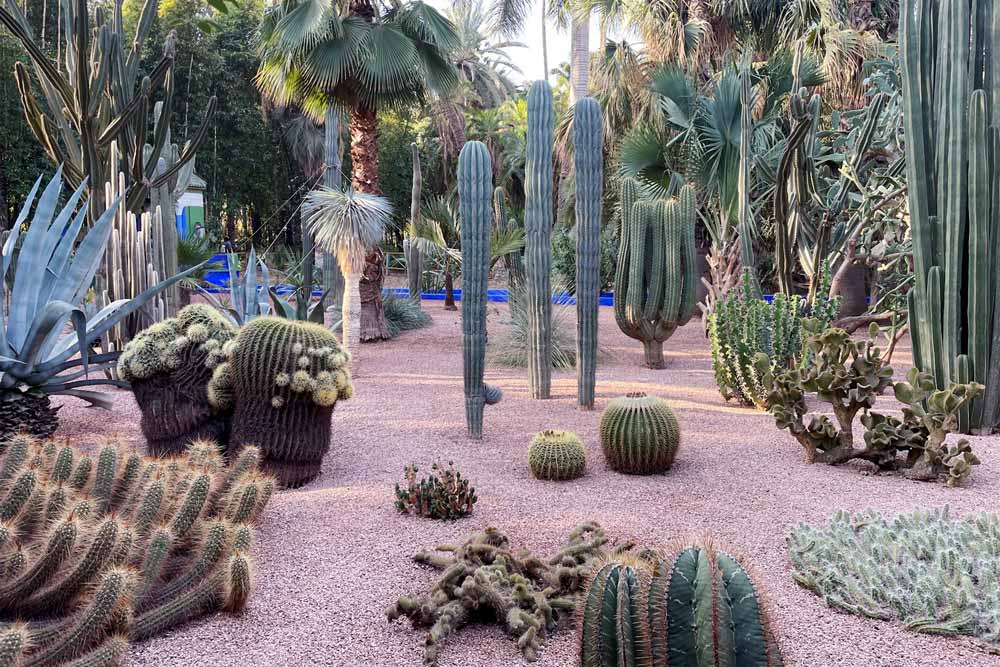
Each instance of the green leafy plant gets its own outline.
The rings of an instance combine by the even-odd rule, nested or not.
[[[828,605],[847,612],[879,620],[899,620],[911,631],[943,635],[968,635],[976,638],[992,652],[1000,652],[1000,576],[997,569],[997,545],[1000,540],[1000,521],[995,513],[979,513],[956,518],[945,508],[920,511],[887,518],[872,509],[856,514],[840,511],[819,527],[801,523],[792,530],[787,542],[795,582],[821,596]]]
[[[808,461],[834,465],[857,459],[867,461],[881,471],[903,471],[908,478],[930,481],[945,477],[949,486],[961,485],[979,462],[966,439],[947,444],[946,436],[957,429],[959,411],[983,391],[977,383],[955,384],[937,391],[933,376],[911,368],[906,381],[894,384],[895,397],[904,405],[902,418],[871,411],[878,396],[892,384],[893,370],[883,359],[882,352],[875,344],[878,327],[872,324],[867,341],[854,340],[844,329],[832,328],[821,331],[817,322],[808,320],[806,327],[813,335],[808,338],[809,359],[802,369],[792,369],[775,376],[770,376],[769,361],[762,353],[757,356],[757,371],[765,386],[770,387],[767,400],[779,428],[788,430],[805,448]],[[830,405],[835,421],[825,414],[812,413],[806,399],[809,394]],[[853,423],[859,413],[865,430],[863,446],[854,442]]]
[[[569,292],[575,292],[576,264],[576,245],[575,230],[561,228],[553,232],[552,241],[552,267],[555,274]],[[616,225],[608,224],[603,227],[600,234],[600,290],[606,290],[613,287],[618,248],[618,231]]]
[[[508,328],[505,333],[494,336],[490,343],[493,348],[492,359],[500,365],[513,368],[527,368],[530,351],[530,328],[526,286],[520,283],[509,290],[509,309],[506,321]],[[563,370],[574,368],[576,364],[576,346],[573,334],[573,308],[566,305],[557,303],[552,306],[551,323],[551,361],[554,369]],[[554,297],[564,293],[563,286],[556,284],[553,290]]]
[[[432,321],[430,316],[420,308],[419,303],[398,297],[394,292],[387,292],[383,296],[384,313],[387,327],[392,338],[396,337],[402,332],[424,328],[430,325]]]
[[[419,470],[416,465],[409,465],[404,470],[404,487],[397,483],[395,489],[396,500],[395,505],[397,510],[402,513],[410,513],[427,518],[443,520],[454,520],[471,514],[478,499],[473,486],[454,466],[450,460],[446,467],[438,463],[432,464],[430,475],[418,480]]]

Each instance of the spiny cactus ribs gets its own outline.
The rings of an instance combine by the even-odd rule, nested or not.
[[[228,447],[229,412],[215,410],[208,401],[207,388],[214,368],[225,360],[224,348],[236,335],[236,328],[212,307],[202,304],[186,306],[175,318],[165,320],[142,331],[127,345],[118,363],[119,375],[131,384],[134,395],[142,413],[140,425],[150,453],[156,456],[181,453],[190,441],[203,438],[215,440],[224,448]]]
[[[578,605],[581,667],[715,667],[719,665],[740,665],[746,667],[780,667],[783,663],[761,591],[753,582],[742,559],[717,547],[708,537],[679,542],[665,552],[649,551],[618,554],[596,566]]]
[[[247,447],[226,467],[219,447],[208,441],[194,442],[182,456],[162,459],[146,458],[123,446],[108,442],[91,457],[68,445],[16,435],[0,442],[0,623],[0,656],[8,660],[2,664],[47,667],[62,665],[112,666],[127,649],[129,640],[142,640],[214,610],[242,611],[250,589],[252,528],[276,486],[274,479],[258,474],[259,451]]]
[[[38,437],[49,437],[54,434],[58,427],[58,407],[52,407],[50,398],[40,392],[5,392],[0,398],[0,440],[18,433],[25,432],[30,433]]]
[[[665,402],[658,398],[637,392],[612,400],[602,415],[600,423],[600,435],[605,458],[609,466],[616,471],[631,474],[653,474],[665,472],[672,466],[680,443],[680,426],[673,412]]]
[[[534,436],[529,446],[528,455],[529,466],[535,478],[547,480],[569,480],[578,478],[583,475],[586,467],[586,450],[579,438],[573,433],[565,431],[546,430]]]
[[[209,400],[217,410],[233,409],[231,446],[237,448],[248,445],[259,446],[263,457],[262,466],[286,487],[298,487],[319,475],[322,460],[330,446],[332,412],[338,400],[349,399],[353,392],[348,366],[349,357],[329,330],[317,324],[272,317],[260,317],[243,326],[233,343],[227,346],[227,360],[216,367],[208,391]]]
[[[432,464],[431,474],[418,481],[417,476],[419,471],[416,465],[408,465],[404,470],[404,487],[397,483],[395,487],[395,508],[402,513],[412,513],[419,516],[443,520],[453,520],[469,515],[478,499],[472,485],[454,466],[453,462],[449,462],[447,468],[438,463]]]

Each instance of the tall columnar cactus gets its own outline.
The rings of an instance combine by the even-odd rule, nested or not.
[[[463,270],[462,314],[463,348],[463,365],[467,429],[470,438],[481,439],[484,404],[496,404],[501,399],[501,390],[483,383],[486,345],[486,312],[490,232],[492,217],[491,206],[492,184],[492,161],[486,146],[480,142],[467,142],[459,154],[458,171],[458,183],[460,214],[462,220],[461,239]]]
[[[330,331],[317,324],[273,317],[259,317],[243,327],[233,344],[227,346],[228,360],[216,367],[208,391],[209,400],[217,410],[233,410],[230,445],[232,449],[253,445],[260,447],[264,468],[276,476],[285,487],[298,487],[319,475],[322,460],[330,446],[330,428],[332,412],[338,400],[350,398],[353,393],[348,367],[348,357]]]
[[[419,247],[411,238],[405,238],[404,243],[404,252],[408,284],[408,296],[410,300],[419,305],[421,300],[422,284],[422,259]],[[414,229],[418,229],[421,209],[422,177],[419,150],[416,144],[412,142],[411,146],[412,162],[412,178],[410,222]]]
[[[605,458],[609,466],[616,471],[631,474],[652,474],[665,472],[672,466],[680,443],[680,427],[675,415],[664,400],[638,392],[611,400],[600,419],[600,435]]]
[[[595,388],[598,341],[598,318],[600,279],[600,240],[603,197],[603,124],[600,107],[593,98],[584,98],[575,105],[574,129],[576,180],[576,270],[578,405],[584,409],[593,409]]]
[[[715,667],[719,665],[740,665],[746,667],[780,667],[783,662],[760,589],[753,582],[741,559],[719,548],[707,537],[679,543],[667,553],[646,552],[640,558],[626,554],[614,558],[596,570],[579,603],[581,667]]]
[[[554,119],[551,87],[544,81],[536,81],[530,87],[527,104],[528,108],[525,174],[525,221],[526,239],[525,264],[529,326],[529,388],[532,398],[549,398],[551,382],[551,322],[552,300],[550,274],[551,256],[551,230],[553,222],[553,161]]]
[[[909,292],[915,363],[921,370],[932,373],[939,390],[960,379],[960,369],[968,363],[972,381],[987,385],[985,394],[960,413],[960,430],[992,430],[1000,420],[1000,309],[995,295],[1000,269],[1000,255],[995,248],[1000,234],[1000,131],[997,105],[1000,100],[1000,71],[993,65],[1000,36],[1000,19],[995,11],[984,19],[978,3],[905,0],[900,7],[900,33],[909,210],[913,240],[915,288]]]
[[[695,309],[697,272],[694,233],[696,215],[694,186],[683,186],[677,199],[640,202],[637,182],[629,178],[623,180],[621,195],[622,219],[620,244],[615,279],[615,315],[618,326],[628,336],[643,342],[646,365],[651,368],[664,368],[662,344],[676,329],[689,321]]]

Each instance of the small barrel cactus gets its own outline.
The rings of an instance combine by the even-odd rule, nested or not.
[[[603,451],[608,465],[616,471],[631,474],[653,474],[665,472],[672,466],[680,443],[680,428],[675,415],[662,399],[639,392],[612,400],[602,415],[600,422],[600,434]]]
[[[233,343],[227,346],[228,360],[217,367],[209,387],[209,399],[217,409],[233,409],[231,445],[237,447],[253,444],[261,448],[263,467],[287,487],[300,486],[318,476],[322,460],[329,449],[331,416],[337,400],[350,398],[353,390],[347,365],[350,358],[329,330],[317,324],[272,317],[260,317],[245,325]]]
[[[573,433],[566,431],[546,430],[534,436],[529,447],[528,454],[529,466],[535,478],[549,480],[566,480],[575,479],[583,475],[586,467],[586,450],[579,438]]]
[[[214,409],[207,399],[207,387],[215,368],[225,360],[224,346],[236,336],[236,328],[214,308],[203,304],[186,306],[176,317],[162,321],[142,331],[126,346],[118,363],[119,377],[130,383],[141,412],[140,427],[147,441],[150,455],[164,456],[182,453],[190,442],[201,439],[212,439],[225,448],[228,441],[228,416],[225,410]]]

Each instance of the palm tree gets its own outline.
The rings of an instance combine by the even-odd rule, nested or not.
[[[259,32],[261,64],[256,81],[264,94],[278,104],[296,104],[319,121],[330,107],[340,107],[348,112],[351,139],[352,189],[359,194],[381,195],[378,153],[378,110],[422,101],[426,92],[448,91],[459,82],[449,54],[458,46],[454,26],[436,10],[420,0],[405,2],[376,0],[282,0],[267,11]],[[381,289],[384,271],[384,257],[376,242],[372,244],[367,255],[360,286],[362,298],[360,340],[381,340],[389,337],[382,306]]]
[[[458,45],[451,56],[463,85],[462,93],[467,101],[480,108],[488,109],[497,107],[516,93],[516,87],[510,78],[510,73],[523,74],[521,70],[511,59],[507,50],[513,48],[526,48],[524,43],[513,41],[492,41],[488,24],[490,17],[479,2],[468,0],[456,0],[445,14],[455,27]]]

